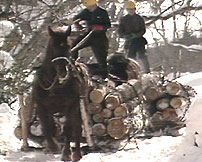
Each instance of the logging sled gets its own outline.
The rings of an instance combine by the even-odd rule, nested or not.
[[[140,138],[163,135],[179,135],[178,130],[183,127],[185,127],[186,116],[195,94],[193,88],[187,85],[183,85],[176,81],[167,79],[161,71],[155,71],[145,74],[141,71],[139,64],[135,61],[129,58],[125,58],[123,54],[115,53],[110,55],[107,58],[108,64],[107,69],[100,68],[98,64],[86,64],[75,61],[73,67],[77,70],[80,80],[85,82],[85,87],[80,97],[80,110],[82,122],[82,137],[81,142],[94,150],[98,148],[102,150],[120,149],[122,146],[122,142],[132,138]],[[45,137],[42,131],[42,127],[37,109],[37,104],[33,101],[31,93],[26,93],[28,94],[19,95],[19,122],[14,131],[15,136],[23,142],[22,150],[28,150],[28,139],[39,143],[43,145]],[[57,141],[62,145],[65,143],[64,132],[67,121],[66,116],[58,111],[53,115],[53,119],[55,131],[54,135]]]
[[[87,78],[89,84],[86,90],[85,95],[80,102],[83,122],[82,142],[93,148],[99,148],[103,150],[110,148],[111,149],[120,149],[122,146],[122,142],[130,138],[143,138],[162,135],[171,135],[175,136],[179,135],[178,130],[183,127],[185,127],[186,116],[195,94],[194,90],[189,86],[180,84],[176,81],[171,81],[169,80],[159,72],[152,72],[144,75],[140,70],[139,65],[134,60],[128,59],[129,63],[127,68],[128,80],[120,80],[115,75],[113,79],[108,78],[103,79],[102,76],[96,75],[96,72],[91,76]],[[36,142],[43,143],[44,136],[41,130],[40,122],[35,109],[30,112],[30,106],[31,102],[30,95],[19,96],[20,110],[19,112],[20,116],[20,121],[14,132],[17,139],[22,139],[23,133],[23,119],[29,122],[29,133],[28,138]],[[63,114],[57,113],[54,116],[54,120],[57,130],[55,135],[57,140],[61,143],[64,143],[63,134],[63,130],[66,119]]]

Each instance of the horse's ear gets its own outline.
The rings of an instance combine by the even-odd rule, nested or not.
[[[68,36],[71,34],[71,24],[67,29],[65,33],[67,37]]]
[[[48,32],[50,36],[54,36],[55,34],[56,33],[52,30],[51,26],[48,26]]]

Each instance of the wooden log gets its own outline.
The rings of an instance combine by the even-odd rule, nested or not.
[[[113,110],[118,106],[119,106],[121,102],[120,98],[120,94],[117,93],[111,94],[112,93],[108,94],[105,98],[105,107],[111,110]]]
[[[103,88],[97,88],[92,90],[89,95],[90,101],[92,101],[94,103],[101,103],[103,100],[107,92],[107,88],[105,87],[101,87]]]
[[[33,123],[32,124],[30,127],[30,133],[35,136],[43,136],[42,129],[41,131],[41,126],[39,122],[40,121],[37,121]]]
[[[154,114],[153,115],[151,118],[152,120],[152,122],[159,122],[160,125],[160,122],[165,121],[176,121],[178,118],[178,116],[176,112],[176,109],[174,109],[169,107],[169,108],[166,109],[160,112],[161,111],[158,111]]]
[[[14,130],[14,134],[17,139],[21,140],[22,138],[22,127],[21,126],[17,126]]]
[[[167,98],[162,98],[164,99],[159,99],[156,104],[156,108],[161,111],[169,107],[170,106],[169,103],[170,105],[170,100]]]
[[[128,101],[122,104],[126,107],[127,107],[127,109],[129,113],[134,112],[132,113],[139,112],[141,111],[136,107],[140,104],[140,100],[137,98],[133,98],[133,99]]]
[[[162,94],[163,93],[159,87],[155,87],[151,86],[153,87],[149,87],[144,90],[144,95],[147,100],[149,100],[153,101],[159,98]]]
[[[94,145],[94,141],[91,136],[92,132],[92,121],[89,114],[88,114],[87,110],[87,106],[88,102],[86,101],[88,101],[86,97],[84,97],[80,99],[80,106],[81,116],[83,123],[84,131],[87,143],[89,147],[93,147]],[[85,91],[83,92],[84,96],[87,96],[88,92],[89,91]]]
[[[141,69],[139,64],[138,63],[138,62],[133,59],[128,58],[129,62],[127,69],[128,78],[131,79],[139,79],[140,81],[142,74]]]
[[[186,99],[181,97],[173,97],[170,102],[170,104],[173,108],[177,109],[178,108],[182,108],[186,106]]]
[[[175,109],[171,108],[169,108],[165,109],[162,113],[162,118],[163,120],[172,121],[176,121],[178,118],[178,116]]]
[[[102,105],[98,103],[89,103],[87,106],[88,112],[91,114],[96,114],[100,112],[101,112],[102,108]]]
[[[182,90],[182,87],[180,83],[176,82],[169,82],[166,86],[166,90],[168,94],[173,95],[179,95]]]
[[[126,105],[119,105],[114,111],[114,116],[117,117],[123,118],[127,116],[128,112]]]
[[[109,109],[106,108],[102,110],[102,116],[106,119],[110,118],[112,115],[112,111]]]
[[[133,91],[136,91],[132,93],[134,93],[134,97],[133,98],[138,96],[138,95],[142,94],[142,86],[140,81],[136,79],[130,79],[132,80],[128,80],[127,85],[128,83],[131,87],[132,85]]]
[[[108,87],[115,88],[116,87],[116,83],[113,81],[109,79],[108,78],[106,86]]]
[[[94,122],[98,123],[102,123],[104,120],[104,118],[102,112],[99,113],[92,116],[94,117],[92,117]]]
[[[113,118],[109,120],[108,123],[107,128],[107,132],[112,138],[116,139],[120,139],[124,137],[126,135],[127,131],[127,127],[121,119],[117,118]]]
[[[35,121],[35,122],[31,124],[30,129],[30,133],[34,136],[38,136],[36,137],[43,136],[41,125],[39,121]],[[55,136],[60,136],[62,133],[62,126],[60,125],[61,124],[56,122],[55,125],[56,129]]]
[[[141,91],[141,86],[139,81],[135,79],[132,79],[134,80],[130,80],[128,83],[124,83],[116,87],[116,90],[108,94],[105,98],[105,104],[106,108],[113,110],[122,103],[126,102],[127,101],[137,97],[138,94],[137,93]]]
[[[151,123],[150,124],[152,128],[153,126],[152,122],[153,123],[154,122],[158,122],[163,120],[162,113],[163,112],[158,111],[157,112],[153,114],[150,118]]]
[[[159,74],[153,73],[152,74],[150,73],[146,74],[143,74],[142,77],[142,81],[141,79],[142,83],[142,89],[145,90],[146,88],[158,85],[161,78]]]
[[[92,127],[92,131],[93,135],[98,136],[102,136],[106,134],[106,129],[105,125],[101,123],[96,123],[98,124],[94,124]]]
[[[137,97],[137,91],[135,91],[139,88],[136,88],[141,86],[137,83],[140,83],[135,79],[133,80],[131,80],[131,85],[129,82],[125,83],[122,84],[116,87],[116,89],[121,95],[121,97],[122,103],[135,97]]]

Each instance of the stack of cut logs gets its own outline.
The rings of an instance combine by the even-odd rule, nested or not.
[[[191,98],[194,97],[195,93],[193,89],[191,87],[183,85],[175,81],[161,80],[160,81],[156,75],[149,74],[145,74],[143,77],[143,92],[146,99],[146,104],[148,105],[150,113],[149,123],[149,127],[155,130],[163,129],[167,127],[177,126],[181,125],[182,127],[184,124],[183,122],[187,113],[187,111],[191,103]]]
[[[169,81],[164,79],[160,74],[155,73],[151,73],[142,75],[141,81],[134,79],[128,80],[127,82],[115,87],[111,87],[106,85],[96,86],[94,88],[89,94],[89,103],[87,108],[92,120],[92,132],[93,136],[100,137],[108,137],[115,139],[123,139],[124,136],[132,131],[132,133],[140,131],[146,128],[154,131],[170,127],[177,126],[184,126],[183,120],[189,107],[191,102],[190,98],[194,96],[194,92],[192,88],[188,86],[185,86],[175,81]]]
[[[137,79],[132,79],[127,82],[115,87],[111,87],[105,86],[103,85],[93,89],[89,94],[89,100],[90,100],[87,108],[92,120],[93,125],[92,126],[92,131],[93,135],[98,136],[105,136],[109,135],[111,137],[115,139],[119,139],[124,137],[127,134],[129,127],[127,118],[132,114],[136,113],[136,112],[140,113],[140,101],[139,97],[138,97],[141,91],[141,86],[140,81],[136,80]],[[137,129],[141,129],[139,125],[143,125],[139,123],[136,125]],[[139,122],[142,122],[142,119],[140,119]]]

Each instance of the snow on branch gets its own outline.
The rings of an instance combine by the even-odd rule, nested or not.
[[[146,21],[146,25],[148,26],[152,24],[156,21],[160,19],[162,20],[166,20],[176,15],[182,15],[186,12],[194,10],[197,11],[195,10],[200,10],[202,9],[202,5],[196,6],[198,7],[190,6],[190,3],[187,2],[186,4],[181,7],[166,14],[164,13],[170,9],[175,5],[179,4],[179,3],[183,1],[178,1],[180,2],[174,3],[174,4],[170,6],[162,12],[160,14],[154,15],[150,15],[144,16],[146,15],[142,16],[148,21]]]

